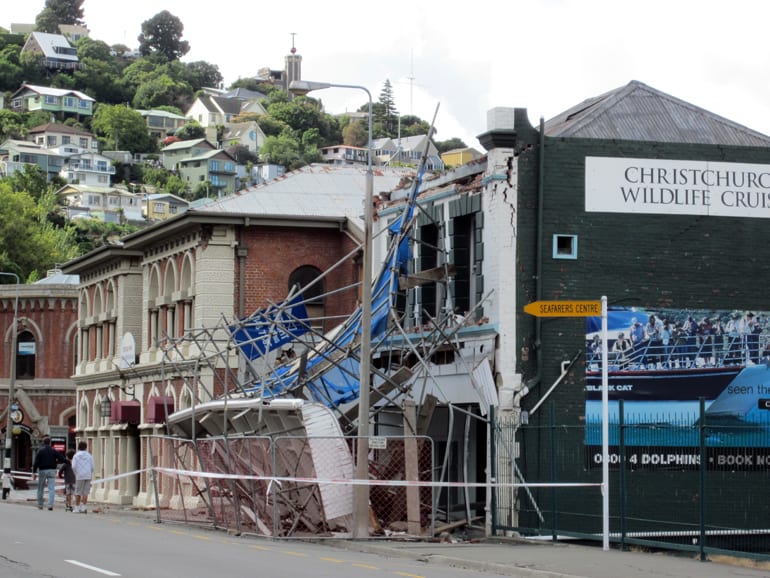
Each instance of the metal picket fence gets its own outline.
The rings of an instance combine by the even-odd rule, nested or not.
[[[707,418],[703,404],[696,416],[662,416],[660,420],[626,414],[620,401],[619,418],[609,423],[610,540],[625,549],[633,545],[646,548],[696,552],[703,560],[716,553],[765,560],[770,559],[770,507],[766,497],[770,474],[770,420],[743,422]],[[602,497],[595,487],[572,487],[566,483],[602,483],[602,423],[589,421],[583,425],[565,425],[556,423],[554,406],[550,417],[541,425],[517,425],[498,420],[493,428],[496,448],[519,448],[508,455],[499,452],[494,464],[497,479],[509,479],[518,485],[513,491],[498,487],[493,496],[493,529],[496,533],[514,531],[522,534],[595,540],[602,540]]]

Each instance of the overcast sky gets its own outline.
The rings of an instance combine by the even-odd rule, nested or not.
[[[265,2],[231,0],[221,5],[187,0],[133,0],[123,3],[105,0],[84,0],[84,18],[92,38],[137,48],[142,23],[164,9],[181,19],[191,49],[182,61],[205,61],[217,65],[227,85],[241,77],[254,76],[260,68],[282,69],[293,42],[302,58],[302,76],[306,80],[366,86],[376,102],[387,78],[393,84],[398,112],[414,114],[430,122],[436,112],[437,141],[457,137],[483,152],[475,137],[486,131],[487,110],[496,107],[526,107],[533,126],[584,100],[636,80],[760,132],[770,135],[770,44],[767,33],[770,3],[742,0],[723,2],[708,0],[486,0],[452,3],[402,1],[332,3],[304,0]],[[355,109],[368,101],[361,90],[331,89],[312,94],[323,101],[326,111],[333,114]],[[8,28],[12,22],[32,22],[45,5],[44,0],[5,1],[0,26]]]

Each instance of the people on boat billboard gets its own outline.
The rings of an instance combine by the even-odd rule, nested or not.
[[[650,423],[676,425],[698,424],[701,399],[705,402],[706,421],[709,425],[738,426],[749,424],[770,432],[770,312],[743,310],[698,310],[610,308],[607,322],[607,383],[611,420],[618,418],[619,400],[623,400],[625,423]],[[604,365],[600,317],[588,317],[586,329],[586,366],[585,385],[587,422],[600,420]]]
[[[609,409],[610,463],[617,467],[619,456],[621,408],[623,413],[623,442],[629,467],[671,467],[698,468],[701,436],[705,435],[708,468],[770,469],[770,312],[753,310],[702,310],[609,308],[607,323],[607,360],[603,359],[601,317],[586,317],[585,438],[586,457],[591,468],[602,464],[603,368],[606,360]]]
[[[608,359],[610,372],[669,371],[684,369],[700,369],[730,366],[744,366],[766,362],[770,356],[770,350],[767,346],[770,339],[769,314],[764,312],[712,311],[696,313],[676,310],[645,311],[637,309],[609,310],[608,315]],[[588,358],[586,368],[588,373],[600,372],[602,364],[601,318],[588,317],[586,334]]]

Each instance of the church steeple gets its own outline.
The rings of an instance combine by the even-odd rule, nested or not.
[[[290,33],[292,37],[292,46],[289,54],[285,58],[284,89],[287,90],[291,82],[295,80],[301,80],[301,65],[302,57],[296,53],[297,51],[295,45],[295,37],[297,33]]]

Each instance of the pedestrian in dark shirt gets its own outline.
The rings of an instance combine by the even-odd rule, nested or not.
[[[43,509],[44,487],[48,485],[48,510],[53,510],[55,494],[55,482],[58,466],[66,462],[66,456],[52,447],[50,438],[46,437],[43,441],[43,446],[40,447],[35,456],[32,467],[33,481],[38,473],[37,503],[38,509]]]
[[[67,460],[60,468],[58,476],[64,480],[65,487],[64,491],[65,495],[65,507],[66,511],[73,511],[72,504],[72,497],[75,492],[76,476],[72,467],[71,461],[75,453],[75,449],[69,449],[66,454]]]

